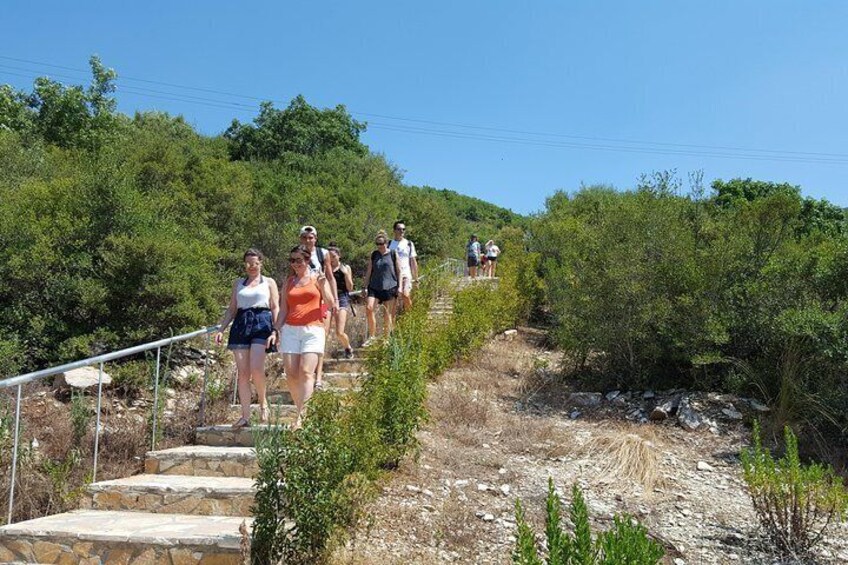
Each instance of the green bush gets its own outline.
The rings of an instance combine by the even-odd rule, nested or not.
[[[799,459],[797,437],[787,425],[784,430],[786,452],[780,459],[775,460],[769,451],[762,446],[759,424],[755,422],[753,433],[754,447],[742,451],[743,473],[756,514],[770,541],[780,551],[788,555],[804,555],[818,543],[832,524],[843,522],[848,507],[848,494],[841,478],[836,475],[831,467],[818,464],[803,465]]]
[[[360,391],[342,399],[330,393],[317,393],[311,400],[303,429],[297,432],[274,430],[259,437],[256,448],[259,466],[253,528],[252,557],[254,563],[319,563],[359,520],[365,502],[374,493],[373,480],[386,469],[392,468],[417,447],[416,433],[425,418],[426,382],[461,357],[472,354],[488,335],[501,325],[497,312],[516,309],[503,303],[484,285],[474,286],[459,293],[456,298],[454,314],[446,325],[429,320],[427,314],[432,298],[445,291],[446,280],[434,274],[426,278],[416,295],[413,308],[400,317],[393,333],[369,351],[368,375]],[[500,305],[491,309],[475,307],[481,299]],[[514,293],[504,292],[503,297],[514,297]]]
[[[549,478],[546,506],[546,555],[544,562],[540,557],[532,527],[528,523],[520,500],[516,500],[517,541],[512,555],[514,564],[535,565],[545,563],[550,565],[654,565],[661,560],[665,552],[661,545],[650,538],[643,526],[628,516],[615,516],[613,528],[600,533],[593,540],[586,503],[581,490],[575,484],[572,489],[572,501],[569,509],[573,532],[566,532],[561,525],[561,501],[553,486],[553,480]]]

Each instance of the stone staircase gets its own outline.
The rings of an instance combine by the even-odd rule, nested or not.
[[[270,425],[259,425],[233,430],[229,424],[205,426],[196,430],[196,445],[147,452],[144,474],[90,484],[83,496],[79,510],[0,527],[0,562],[114,564],[220,565],[241,563],[239,526],[244,522],[250,528],[250,509],[255,493],[253,478],[257,470],[253,431],[267,429]],[[363,359],[334,359],[327,357],[324,364],[324,382],[328,390],[341,392],[357,389],[364,377]],[[293,421],[295,411],[283,376],[268,381],[268,394],[276,427]],[[446,319],[454,309],[452,296],[439,296],[429,312],[431,318]],[[239,406],[232,406],[233,421],[238,418]],[[460,287],[470,283],[461,280]]]

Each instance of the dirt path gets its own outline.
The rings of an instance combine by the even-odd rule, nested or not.
[[[428,407],[432,419],[419,434],[421,447],[418,459],[407,461],[399,471],[390,475],[381,495],[370,507],[371,519],[357,531],[354,539],[334,556],[334,562],[356,564],[509,563],[515,529],[513,509],[516,497],[521,498],[538,533],[542,531],[544,500],[549,476],[567,501],[573,483],[583,487],[595,528],[606,528],[614,513],[628,512],[637,517],[668,549],[668,563],[776,563],[756,548],[753,512],[742,481],[738,453],[749,433],[739,425],[723,428],[719,434],[687,432],[678,427],[631,423],[614,419],[570,418],[564,403],[550,403],[551,389],[564,387],[550,382],[545,394],[536,394],[546,367],[556,367],[557,355],[534,344],[531,336],[522,332],[514,339],[496,338],[481,351],[476,361],[455,368],[430,385]],[[820,563],[836,563],[848,561],[847,530],[843,528],[823,547]],[[538,397],[546,397],[546,405],[535,402]]]

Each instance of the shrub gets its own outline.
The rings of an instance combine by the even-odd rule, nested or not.
[[[319,563],[360,519],[364,502],[374,494],[373,481],[383,469],[393,468],[416,447],[416,433],[425,418],[426,379],[442,371],[453,361],[472,352],[500,323],[497,316],[501,306],[492,309],[475,307],[484,299],[486,304],[500,304],[495,295],[481,285],[464,290],[456,298],[454,314],[446,325],[429,321],[427,314],[432,297],[444,290],[444,278],[433,276],[427,278],[417,293],[413,308],[400,317],[394,332],[372,350],[368,363],[369,378],[364,382],[361,390],[344,400],[331,393],[319,393],[312,397],[303,429],[297,432],[276,428],[258,437],[256,449],[259,467],[251,549],[253,563]]]
[[[830,525],[843,520],[848,509],[848,494],[841,480],[830,467],[819,464],[802,465],[799,458],[797,437],[787,425],[784,430],[786,452],[780,459],[775,460],[769,451],[762,446],[759,424],[755,422],[753,433],[754,447],[742,451],[742,461],[744,476],[754,508],[760,523],[769,539],[780,552],[791,555],[804,554],[814,547],[822,538]]]
[[[575,485],[572,489],[572,501],[570,507],[570,517],[573,527],[573,533],[565,532],[561,526],[561,501],[554,488],[553,480],[549,477],[545,525],[547,555],[544,562],[551,565],[654,565],[664,556],[664,549],[648,536],[645,528],[627,515],[614,517],[614,525],[612,529],[602,532],[593,540],[586,503],[581,490]],[[522,565],[534,565],[543,563],[535,542],[535,534],[527,522],[521,503],[516,500],[517,541],[513,553],[513,562]]]

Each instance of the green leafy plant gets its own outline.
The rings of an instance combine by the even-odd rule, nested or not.
[[[848,493],[842,481],[829,466],[814,463],[807,465],[802,464],[799,457],[797,437],[787,425],[784,429],[785,449],[784,456],[776,460],[762,444],[759,423],[755,421],[753,433],[753,446],[741,452],[744,477],[758,519],[770,541],[781,552],[790,555],[806,554],[822,539],[830,525],[843,521],[848,510]]]
[[[72,392],[70,410],[72,430],[74,441],[74,445],[79,445],[81,441],[86,435],[92,415],[92,411],[88,404],[84,392]]]
[[[587,506],[581,490],[575,484],[572,489],[572,499],[569,511],[573,532],[566,532],[561,525],[561,500],[555,490],[553,480],[549,477],[545,519],[546,553],[543,561],[536,543],[534,532],[528,523],[520,501],[516,501],[517,540],[512,555],[514,564],[535,565],[545,563],[549,565],[654,565],[664,556],[664,548],[648,536],[647,531],[643,526],[628,516],[614,516],[614,528],[600,533],[593,539]]]

